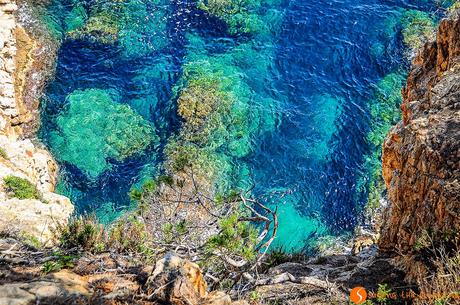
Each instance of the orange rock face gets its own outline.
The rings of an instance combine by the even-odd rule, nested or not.
[[[379,244],[382,250],[397,250],[403,253],[410,253],[421,236],[427,233],[435,238],[457,234],[460,230],[460,19],[458,11],[440,23],[436,42],[429,43],[419,53],[408,76],[407,84],[403,91],[404,100],[401,107],[404,119],[391,129],[383,145],[383,174],[386,184],[391,205],[387,215]]]

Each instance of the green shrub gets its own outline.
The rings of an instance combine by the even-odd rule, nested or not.
[[[25,179],[19,177],[13,176],[8,176],[3,179],[5,189],[9,197],[21,199],[40,199],[41,195],[35,186],[29,181]]]
[[[107,232],[107,246],[112,250],[114,250],[120,253],[125,253],[137,256],[149,262],[154,260],[155,255],[153,248],[149,245],[151,244],[149,240],[150,236],[147,232],[145,223],[143,222],[142,218],[138,217],[133,213],[117,220],[115,223],[113,223]]]
[[[58,271],[62,269],[70,268],[74,268],[74,263],[73,263],[76,258],[75,256],[71,255],[62,254],[61,252],[55,252],[53,255],[55,256],[55,260],[45,262],[42,267],[42,272],[45,274]]]
[[[248,223],[239,221],[240,214],[234,213],[226,218],[220,219],[219,224],[221,229],[219,233],[210,237],[207,243],[207,252],[212,255],[216,251],[224,253],[237,255],[249,261],[255,259],[256,255],[255,248],[257,244],[256,240],[258,233],[254,226]]]
[[[105,247],[104,230],[103,226],[98,223],[97,219],[93,216],[81,216],[79,217],[70,219],[69,223],[65,227],[61,227],[59,231],[60,246],[67,249],[74,248],[78,248],[92,252],[98,252],[103,251]]]

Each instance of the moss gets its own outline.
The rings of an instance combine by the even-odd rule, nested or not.
[[[25,179],[19,177],[13,176],[8,176],[3,178],[4,186],[6,192],[10,198],[27,199],[41,199],[41,195],[35,186],[29,181]]]
[[[59,271],[63,269],[69,268],[73,268],[74,266],[74,261],[75,261],[77,257],[73,255],[69,255],[61,253],[60,251],[57,251],[53,253],[54,259],[50,261],[45,262],[42,266],[42,271],[45,275],[46,274]]]
[[[42,248],[43,246],[43,245],[36,236],[31,235],[27,234],[23,234],[21,239],[24,244],[37,250]]]
[[[56,120],[57,130],[50,135],[51,148],[56,151],[61,159],[74,165],[87,174],[89,178],[95,178],[103,172],[111,168],[110,159],[120,161],[143,151],[151,144],[159,140],[150,124],[137,114],[127,105],[117,103],[117,97],[112,91],[97,89],[88,89],[83,91],[77,90],[67,97],[67,106]]]

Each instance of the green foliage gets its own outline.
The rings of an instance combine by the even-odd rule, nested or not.
[[[250,300],[253,302],[257,302],[259,301],[261,297],[259,293],[256,291],[251,291],[249,295]]]
[[[72,249],[76,248],[93,253],[98,253],[109,250],[119,253],[126,253],[150,261],[154,258],[154,252],[150,246],[149,237],[144,221],[133,212],[126,215],[118,219],[109,226],[105,227],[93,216],[81,216],[76,218],[72,218],[66,226],[62,227],[58,230],[60,245],[61,249]]]
[[[157,179],[158,184],[164,184],[168,186],[173,186],[174,182],[174,178],[169,175],[160,175]]]
[[[42,271],[45,275],[51,272],[55,272],[60,270],[62,269],[71,268],[75,267],[73,263],[76,258],[75,256],[62,254],[62,253],[58,251],[53,254],[55,256],[55,260],[45,262],[42,267]]]
[[[7,176],[3,178],[4,189],[10,198],[27,199],[41,199],[41,195],[35,186],[31,182],[26,179],[14,176]]]
[[[223,253],[238,255],[249,261],[255,259],[256,255],[255,250],[257,235],[257,231],[250,223],[238,221],[240,216],[237,212],[219,221],[220,231],[219,233],[209,238],[206,245],[207,252],[211,255],[216,251]]]
[[[381,303],[382,304],[386,304],[392,291],[388,284],[378,284],[377,297],[377,301]]]
[[[57,130],[50,135],[50,142],[52,149],[56,151],[61,159],[76,166],[91,178],[95,178],[103,172],[111,168],[110,159],[120,161],[144,150],[152,143],[158,140],[151,125],[132,110],[129,106],[117,103],[116,98],[110,90],[92,89],[83,90],[76,90],[67,97],[68,104],[56,120]]]
[[[129,193],[129,196],[131,200],[136,201],[140,201],[142,198],[142,191],[139,190],[135,188],[132,188]]]
[[[24,234],[21,239],[22,242],[26,245],[35,249],[40,249],[44,246],[43,245],[36,236],[31,235],[27,234]]]
[[[132,188],[128,194],[131,200],[138,202],[140,205],[144,204],[144,200],[147,196],[152,194],[156,191],[159,184],[164,183],[164,178],[165,180],[167,176],[161,176],[155,180],[151,179],[145,180],[140,189],[133,187]],[[173,184],[173,181],[166,180],[168,181],[166,182]]]
[[[301,251],[288,251],[285,247],[279,246],[272,249],[270,249],[266,256],[264,263],[265,265],[265,269],[269,269],[271,267],[277,266],[284,263],[289,262],[300,262],[305,260],[306,258],[305,254]]]
[[[402,26],[402,32],[404,44],[413,50],[419,49],[425,42],[434,38],[435,32],[435,23],[432,17],[428,13],[416,10],[407,10],[403,14],[401,22]]]
[[[107,242],[108,248],[124,253],[134,253],[142,256],[148,260],[150,260],[154,257],[153,251],[149,246],[148,238],[149,236],[147,233],[145,223],[133,213],[120,219],[113,223],[108,231]]]
[[[4,148],[0,147],[0,157],[4,159],[8,159],[8,156]]]
[[[102,225],[98,223],[97,219],[93,216],[81,216],[79,217],[70,219],[68,224],[60,229],[58,232],[59,236],[60,246],[66,249],[79,248],[86,251],[95,252],[99,252],[105,249],[104,234],[104,229]]]

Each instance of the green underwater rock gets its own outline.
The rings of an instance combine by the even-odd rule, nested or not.
[[[413,51],[419,49],[426,41],[434,39],[435,36],[436,26],[435,22],[431,15],[428,13],[417,10],[407,10],[403,13],[401,21],[403,40],[404,44],[408,47]]]
[[[274,8],[280,5],[279,1],[263,0],[197,0],[197,8],[205,12],[210,15],[220,19],[226,24],[228,33],[232,35],[247,34],[256,35],[263,35],[267,39],[273,38],[271,31],[278,29],[282,19],[282,13]]]
[[[85,23],[88,17],[85,9],[81,3],[78,3],[78,4],[74,6],[70,12],[67,15],[64,20],[65,27],[65,31],[68,32],[74,31],[84,26]]]
[[[382,195],[385,190],[385,186],[382,175],[381,154],[381,148],[386,135],[391,127],[399,121],[401,116],[400,105],[402,101],[402,97],[401,90],[405,81],[405,73],[399,72],[395,72],[387,75],[377,83],[374,94],[375,99],[371,101],[370,108],[370,129],[367,134],[366,138],[370,146],[370,152],[365,158],[363,165],[362,174],[358,182],[357,191],[367,193],[367,197],[365,209],[367,214],[371,216],[380,205]]]
[[[317,95],[313,97],[314,105],[311,119],[314,123],[311,125],[319,127],[312,131],[313,136],[315,136],[307,141],[305,151],[306,157],[318,160],[325,160],[329,153],[329,144],[333,136],[337,131],[337,127],[336,123],[342,112],[343,98],[338,97],[327,94]]]
[[[51,134],[50,143],[52,148],[62,160],[71,163],[80,169],[90,178],[95,178],[103,172],[111,168],[110,159],[120,161],[144,150],[151,144],[158,140],[154,130],[150,124],[128,106],[118,103],[116,94],[110,90],[94,89],[76,90],[67,97],[68,104],[56,120],[57,130]]]
[[[245,0],[241,1],[229,0],[199,0],[197,3],[197,7],[205,12],[222,20],[227,24],[229,33],[233,35],[244,33],[246,34],[258,32],[262,29],[264,25],[261,19],[255,12],[257,8],[261,5],[260,1],[254,0]]]
[[[192,168],[194,173],[206,180],[222,194],[235,187],[248,185],[249,171],[243,159],[253,152],[253,139],[274,130],[278,122],[277,101],[261,92],[259,88],[267,87],[266,79],[259,76],[269,74],[272,53],[264,48],[259,53],[251,42],[236,45],[222,53],[210,55],[206,49],[206,40],[198,35],[188,34],[186,62],[183,66],[183,74],[173,89],[177,103],[178,113],[183,120],[182,128],[175,138],[169,141],[166,149],[167,167],[173,172],[179,171],[187,167]],[[244,52],[254,54],[252,63],[247,56],[243,56]]]
[[[413,9],[400,9],[391,12],[388,17],[384,21],[382,27],[382,32],[379,36],[381,41],[388,43],[399,38],[398,34],[401,33],[402,41],[406,47],[406,56],[409,58],[413,56],[416,51],[422,47],[425,42],[435,39],[437,19],[430,13]],[[381,47],[377,45],[372,50],[376,55],[381,54]]]
[[[123,50],[125,55],[129,57],[136,56],[141,56],[153,51],[160,50],[166,46],[168,42],[166,35],[166,14],[168,7],[168,2],[163,0],[154,1],[155,9],[151,12],[146,5],[151,2],[144,0],[125,0],[117,1],[97,0],[91,7],[87,20],[84,24],[77,27],[71,27],[67,34],[74,39],[91,39],[106,44],[112,44],[119,43]]]
[[[376,87],[375,94],[376,99],[372,103],[370,106],[371,116],[371,130],[367,136],[368,141],[372,143],[376,147],[380,147],[383,143],[383,141],[390,127],[397,123],[400,119],[400,110],[399,108],[402,101],[402,97],[401,90],[405,80],[405,76],[400,73],[390,73],[380,80]]]

